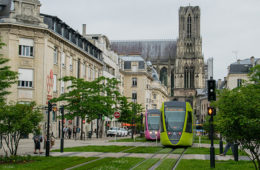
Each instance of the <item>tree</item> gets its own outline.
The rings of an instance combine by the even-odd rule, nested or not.
[[[99,119],[102,115],[108,117],[112,115],[116,109],[117,104],[120,93],[118,92],[117,85],[119,83],[115,78],[111,79],[103,77],[100,77],[93,81],[85,81],[84,79],[80,79],[73,77],[65,77],[61,79],[65,82],[71,82],[71,86],[67,87],[67,92],[63,94],[59,97],[52,100],[52,102],[64,101],[65,103],[64,107],[69,113],[64,116],[68,118],[72,119],[76,117],[80,117],[83,121],[86,117],[88,122],[98,118],[99,123],[99,127],[103,127],[104,121]],[[81,138],[82,140],[83,129],[83,125],[81,122]],[[103,128],[99,128],[101,133],[100,132],[100,136],[102,136]]]
[[[10,60],[6,58],[3,58],[1,54],[0,55],[0,65],[4,65],[5,66],[0,66],[0,103],[4,102],[5,100],[5,98],[4,97],[10,93],[9,91],[8,93],[7,88],[12,87],[10,86],[18,81],[16,81],[18,73],[10,70],[11,67],[6,65],[5,64]],[[2,49],[2,48],[5,44],[0,41],[0,49]]]
[[[3,145],[3,149],[6,155],[7,157],[8,155],[8,150],[11,155],[16,155],[21,137],[22,135],[32,133],[38,129],[39,122],[42,120],[42,115],[39,109],[35,109],[36,104],[33,102],[29,104],[21,104],[15,103],[17,104],[1,105],[0,108],[0,135],[2,135],[3,140],[5,144]]]
[[[243,149],[248,149],[251,153],[250,157],[254,164],[256,169],[260,169],[260,125],[260,88],[259,79],[260,67],[258,66],[251,69],[253,70],[250,74],[250,80],[254,80],[255,84],[251,82],[246,84],[241,87],[236,88],[231,90],[225,89],[220,92],[218,101],[214,104],[219,110],[216,117],[216,124],[218,129],[223,136],[228,138],[236,142],[240,143]]]

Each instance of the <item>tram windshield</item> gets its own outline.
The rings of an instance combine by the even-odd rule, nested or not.
[[[184,122],[185,118],[185,113],[186,113],[184,109],[185,108],[165,108],[165,113],[166,127],[167,131],[174,132],[178,132],[183,131]]]
[[[148,129],[151,130],[159,130],[159,126],[160,116],[148,116]]]

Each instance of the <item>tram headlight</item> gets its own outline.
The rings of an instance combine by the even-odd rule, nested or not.
[[[152,134],[151,130],[149,133]]]
[[[181,135],[181,132],[177,133],[180,135]]]
[[[155,131],[156,136],[157,135],[157,131]]]

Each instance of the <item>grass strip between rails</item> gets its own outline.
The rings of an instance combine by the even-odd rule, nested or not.
[[[188,148],[185,152],[184,154],[210,154],[210,148],[200,148],[190,147],[192,148]],[[247,156],[247,153],[241,150],[239,150],[238,154],[241,156]],[[220,154],[219,148],[215,148],[215,152],[216,154]],[[232,155],[232,152],[230,148],[229,151],[228,150],[227,155]]]
[[[98,158],[94,157],[90,157],[86,158],[82,157],[33,157],[33,158],[32,162],[28,162],[23,164],[22,163],[16,164],[4,164],[0,165],[0,169],[2,170],[9,169],[30,170],[36,170],[50,169],[61,170],[75,166],[82,163],[87,162]]]
[[[112,146],[114,145],[110,146],[95,146],[89,145],[91,146],[84,146],[68,148],[64,148],[64,152],[111,152],[115,153],[120,152],[127,149],[133,148],[133,146]],[[58,149],[56,150],[52,150],[52,152],[59,152],[60,150]]]
[[[140,147],[136,147],[132,149],[125,151],[125,153],[155,153],[163,149],[162,147],[152,147],[138,146]]]
[[[145,160],[143,159],[145,158],[135,158],[129,157],[115,158],[107,157],[103,159],[101,159],[99,160],[85,165],[74,169],[77,170],[82,170],[89,169],[96,170],[100,169],[109,170],[113,170],[117,169],[118,170],[122,170],[129,169],[141,161]]]
[[[108,142],[155,142],[156,141],[147,140],[143,137],[138,137],[134,140],[136,141],[133,140],[135,139],[130,138],[118,139],[115,141],[116,140],[111,140]]]
[[[177,148],[171,153],[174,154],[182,154],[184,150],[184,148]]]
[[[253,163],[250,161],[237,161],[239,162],[233,161],[216,161],[215,164],[215,170],[239,170],[237,169],[246,170],[253,170],[255,169]],[[210,161],[208,160],[188,160],[182,159],[179,164],[176,170],[212,170],[212,168],[210,168]]]
[[[143,170],[148,169],[158,162],[160,159],[158,158],[151,158],[145,161],[144,162],[134,169],[135,170]]]
[[[156,169],[157,170],[172,170],[173,167],[176,161],[175,159],[164,159],[161,163]]]

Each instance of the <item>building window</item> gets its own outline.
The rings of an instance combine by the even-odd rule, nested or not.
[[[138,92],[134,91],[132,93],[132,101],[135,102],[137,101],[137,93]]]
[[[137,78],[132,78],[132,85],[133,87],[137,87]]]
[[[167,83],[168,79],[167,74],[167,69],[168,68],[164,67],[160,70],[160,79],[161,83],[165,85],[166,87],[167,85],[168,81]]]
[[[73,69],[73,65],[72,60],[73,62],[72,57],[69,58],[69,63],[70,71],[74,70]]]
[[[138,64],[138,68],[141,69],[145,69],[144,61],[139,61]]]
[[[57,92],[57,75],[55,73],[53,76],[53,92]]]
[[[157,95],[155,94],[153,94],[153,99],[156,99]]]
[[[152,105],[153,109],[157,109],[157,104],[154,104]]]
[[[19,54],[20,56],[29,57],[33,57],[34,49],[34,41],[31,39],[20,38],[19,41]]]
[[[185,67],[184,72],[184,88],[194,88],[194,67]]]
[[[82,64],[82,73],[84,79],[86,76],[86,68],[85,64]]]
[[[32,88],[33,86],[33,70],[31,69],[19,69],[18,72],[19,74],[18,87]]]
[[[53,58],[54,56],[53,60],[53,63],[56,64],[58,63],[58,50],[55,46],[54,51]]]
[[[65,55],[62,51],[61,58],[61,66],[64,67],[65,67]]]
[[[125,61],[124,64],[124,69],[131,69],[131,61]]]
[[[65,90],[65,88],[64,81],[61,81],[61,94],[63,94]]]
[[[241,87],[242,85],[242,79],[237,79],[237,87]]]
[[[190,38],[191,38],[191,29],[192,31],[191,22],[191,17],[189,14],[187,21],[187,37]]]

